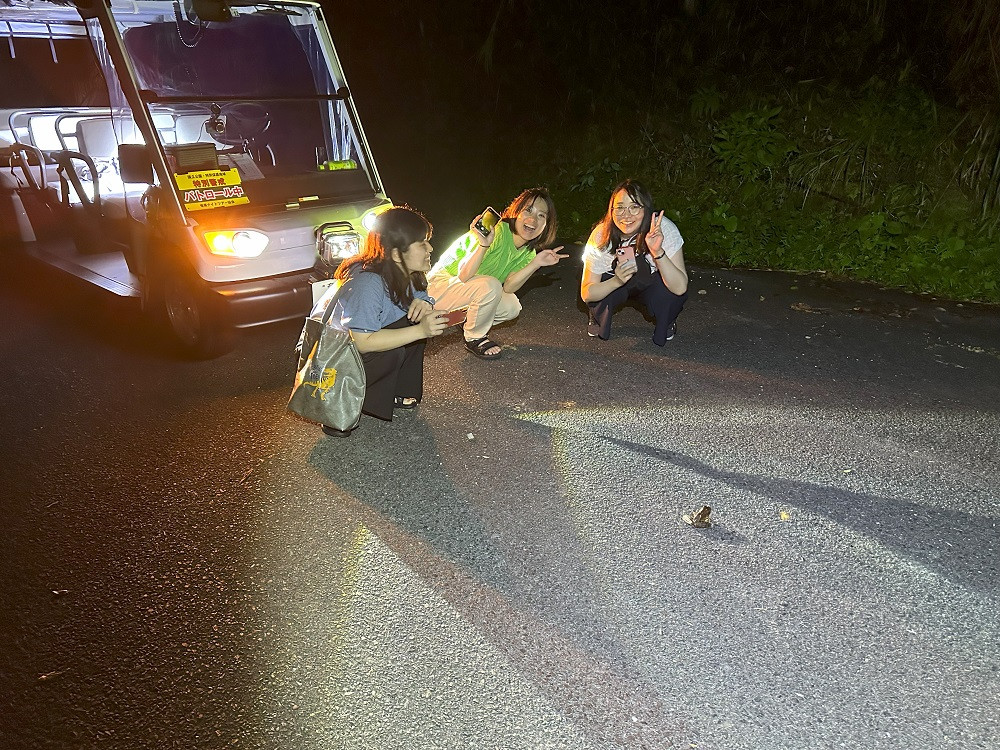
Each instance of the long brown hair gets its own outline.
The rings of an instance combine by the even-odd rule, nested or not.
[[[552,245],[556,239],[557,225],[557,218],[554,202],[548,190],[542,187],[536,187],[525,190],[516,197],[502,213],[502,219],[510,226],[512,233],[514,229],[514,222],[518,214],[526,208],[532,205],[537,198],[541,198],[545,201],[547,214],[545,230],[536,238],[525,245],[533,249],[548,247]]]
[[[648,251],[645,238],[650,229],[653,211],[653,202],[651,194],[642,184],[630,178],[623,181],[612,190],[606,214],[595,226],[595,242],[596,246],[610,253],[615,251],[623,239],[623,234],[614,223],[613,216],[614,199],[618,192],[623,191],[636,203],[641,205],[644,211],[643,221],[638,232],[636,247],[637,255]]]
[[[406,309],[413,300],[413,289],[423,291],[428,287],[425,272],[411,271],[405,267],[405,258],[402,259],[403,268],[392,258],[392,250],[398,250],[401,256],[414,243],[429,240],[432,235],[432,224],[421,214],[407,206],[391,208],[378,215],[360,253],[342,262],[335,272],[335,279],[346,280],[355,273],[366,272],[378,273],[382,278],[387,292],[394,304]]]

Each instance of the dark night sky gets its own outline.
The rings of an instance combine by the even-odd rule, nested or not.
[[[500,208],[514,195],[496,194],[491,188],[508,177],[526,187],[536,182],[536,170],[505,148],[512,130],[522,134],[552,122],[553,101],[561,96],[552,70],[519,70],[517,64],[510,68],[506,53],[496,53],[493,70],[488,74],[478,54],[498,6],[481,3],[464,4],[462,13],[456,3],[409,3],[366,6],[363,12],[339,3],[327,6],[329,23],[381,174],[391,197],[396,203],[407,202],[426,213],[436,227],[438,245],[466,227],[472,216],[488,203]]]

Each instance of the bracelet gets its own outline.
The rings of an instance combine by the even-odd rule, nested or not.
[[[657,256],[651,256],[655,262],[665,257],[666,253],[664,252]]]

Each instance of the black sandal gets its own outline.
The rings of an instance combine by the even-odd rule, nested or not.
[[[402,409],[407,410],[416,408],[419,403],[418,399],[411,397],[402,397],[396,396],[394,399],[394,409]]]
[[[501,357],[503,351],[499,351],[493,354],[486,354],[488,350],[495,347],[499,349],[501,346],[495,342],[491,341],[487,336],[478,339],[465,341],[465,347],[477,357],[485,359],[497,359]]]

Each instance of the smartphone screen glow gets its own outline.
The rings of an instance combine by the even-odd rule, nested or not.
[[[500,219],[500,215],[492,208],[488,207],[483,213],[476,225],[476,228],[484,235],[486,235],[494,229]]]

